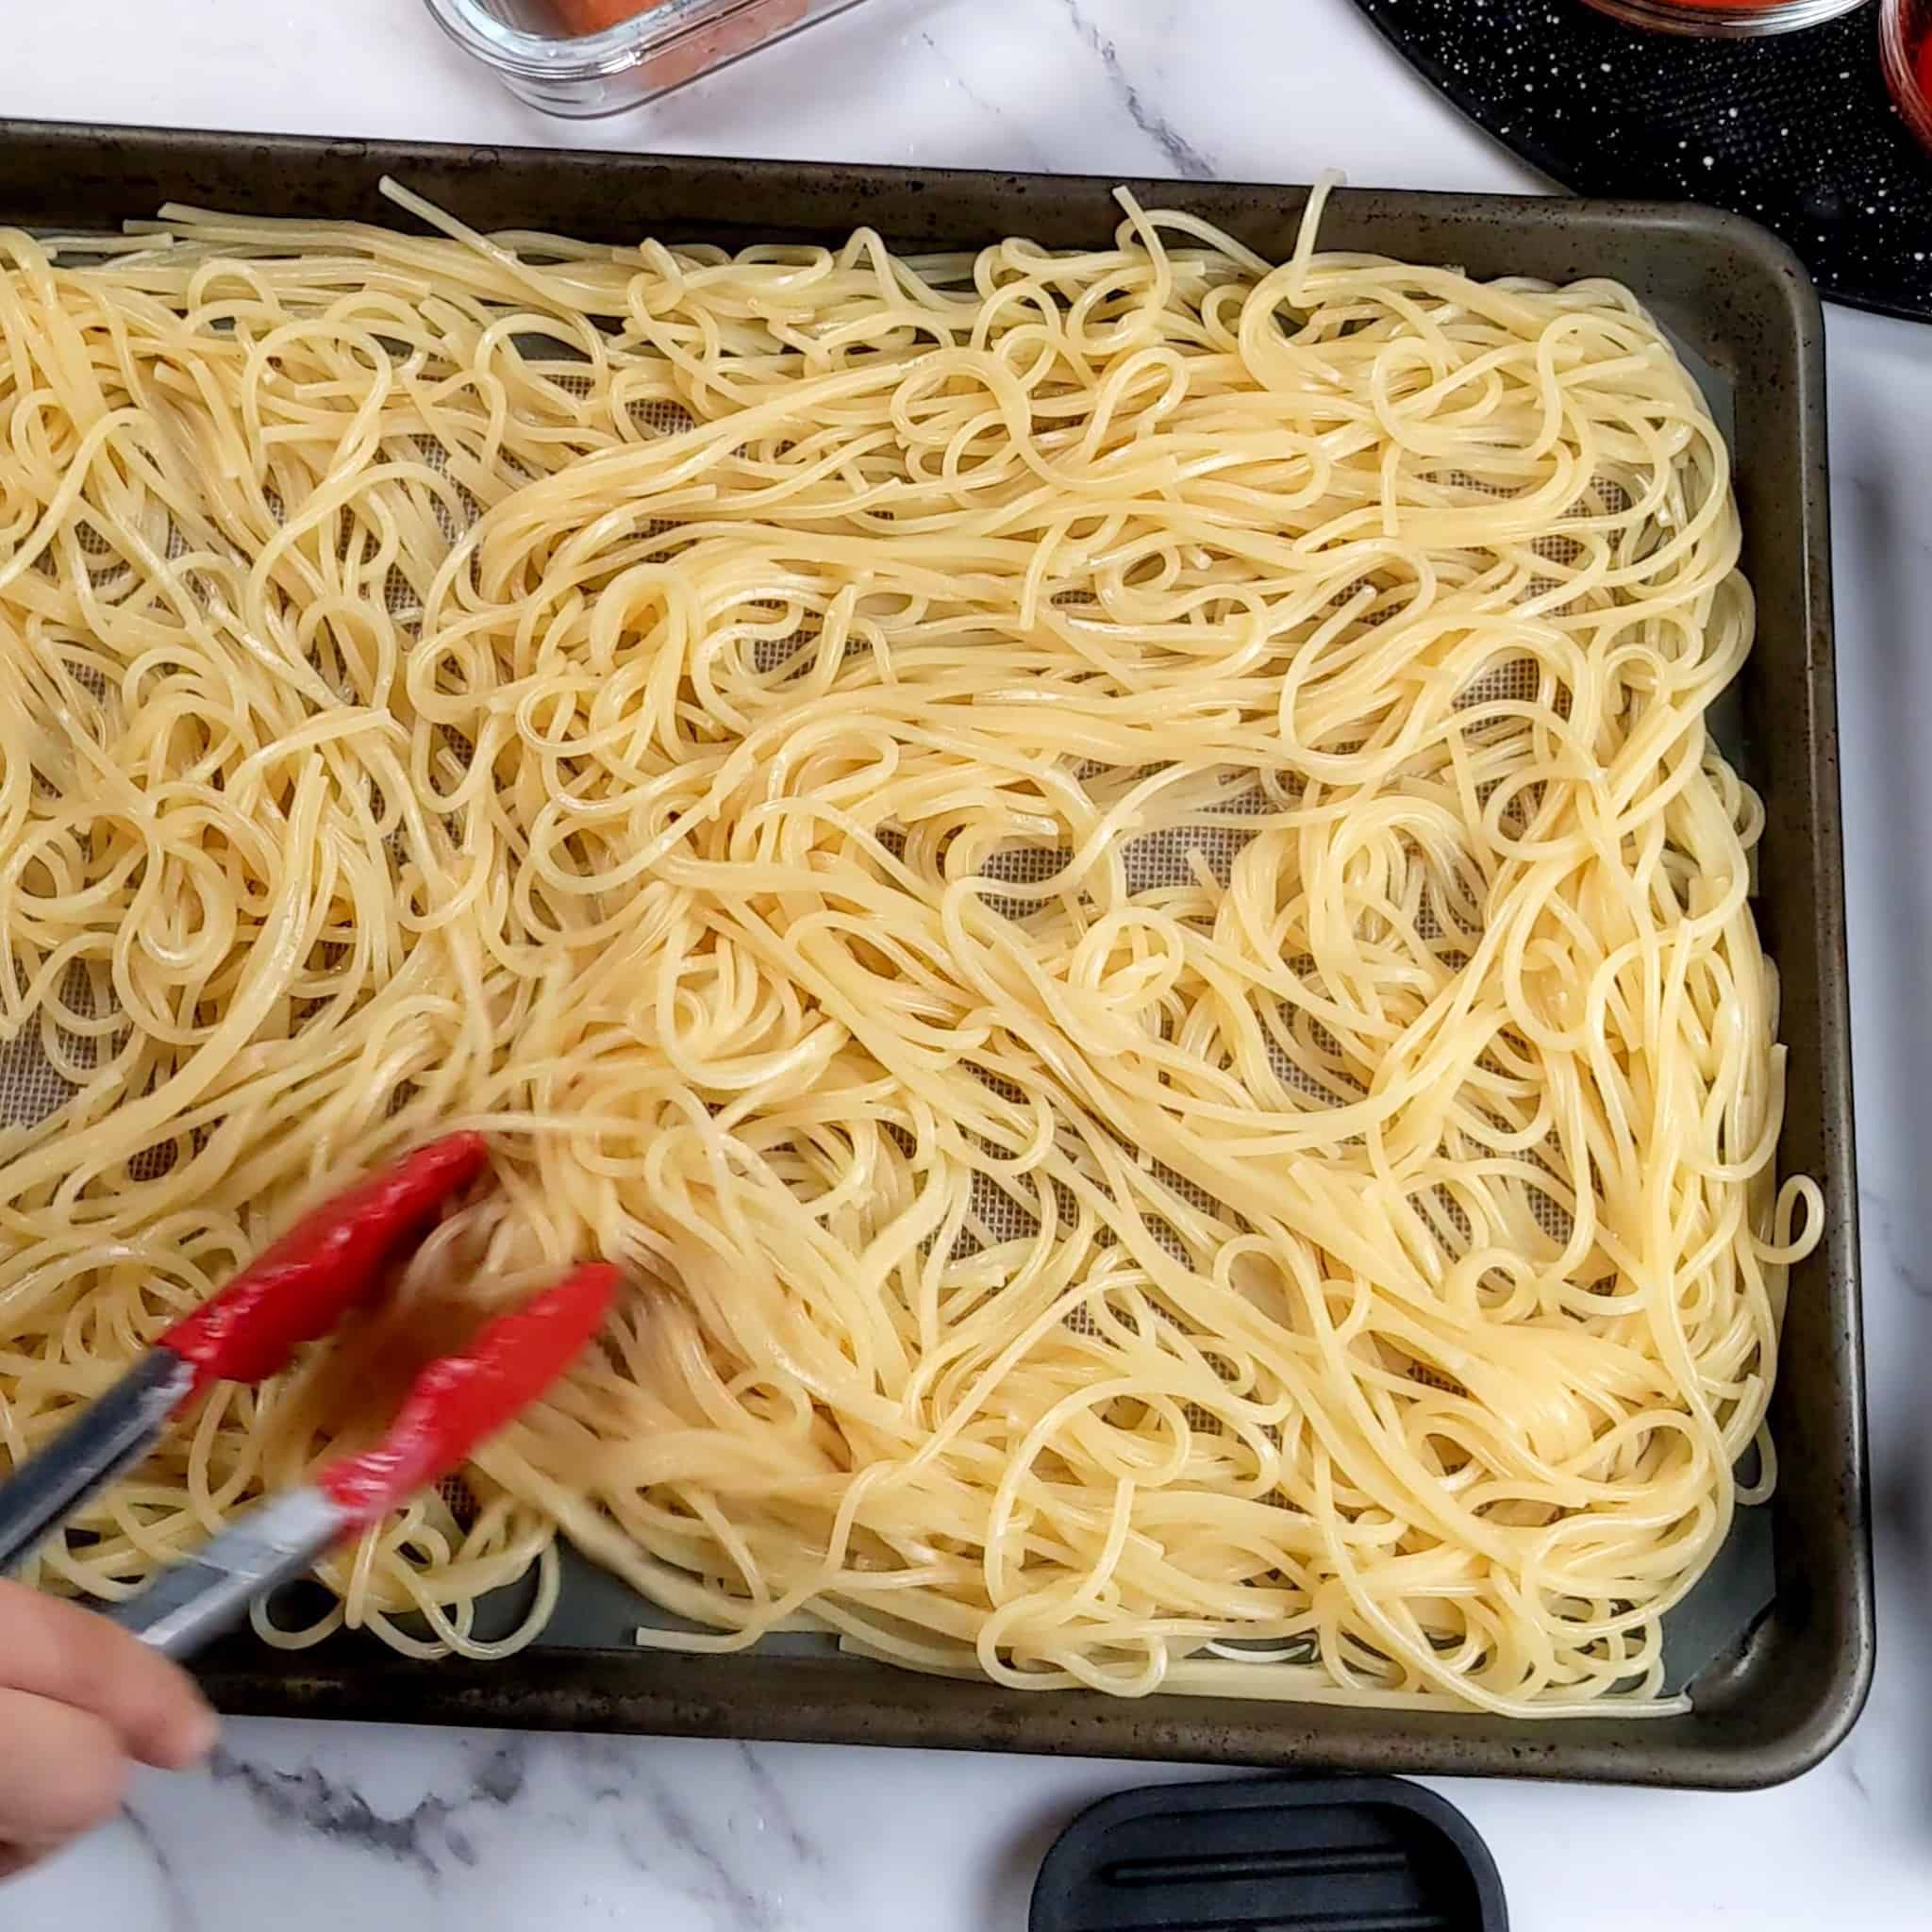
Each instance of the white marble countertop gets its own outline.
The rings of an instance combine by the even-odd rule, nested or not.
[[[1337,165],[1357,183],[1522,191],[1535,179],[1422,87],[1342,0],[875,0],[778,55],[749,62],[643,112],[584,126],[543,120],[468,66],[410,0],[10,0],[0,34],[0,115],[1053,170],[1300,180]],[[208,1774],[142,1781],[123,1822],[0,1894],[0,1925],[142,1932],[341,1932],[345,1925],[477,1932],[536,1924],[692,1932],[1019,1932],[1039,1857],[1079,1806],[1105,1791],[1184,1773],[1091,1763],[236,1722]],[[1932,1031],[1922,989],[1932,946],[1932,843],[1905,830],[1932,821],[1932,329],[1830,311],[1831,444],[1866,1299],[1880,1545],[1881,1647],[1877,1687],[1856,1735],[1822,1770],[1780,1790],[1742,1797],[1461,1783],[1442,1787],[1488,1837],[1522,1932],[1683,1932],[1707,1927],[1900,1932],[1932,1925],[1932,1195],[1915,1146],[1932,1101]]]

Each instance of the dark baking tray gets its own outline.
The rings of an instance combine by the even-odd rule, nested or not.
[[[1808,1768],[1843,1738],[1869,1688],[1874,1639],[1857,1295],[1850,1065],[1826,508],[1822,320],[1806,274],[1781,243],[1741,219],[1693,208],[1367,191],[1336,193],[1322,231],[1324,244],[1557,281],[1607,274],[1632,286],[1678,339],[1732,438],[1760,635],[1724,734],[1768,804],[1757,916],[1782,976],[1790,1096],[1779,1160],[1822,1179],[1829,1217],[1823,1244],[1793,1274],[1773,1424],[1784,1476],[1769,1508],[1745,1512],[1712,1574],[1669,1621],[1666,1650],[1695,1707],[1681,1718],[1511,1722],[1453,1712],[1421,1714],[1175,1696],[1124,1702],[1085,1693],[1026,1693],[895,1672],[794,1639],[748,1656],[707,1658],[642,1652],[624,1641],[643,1611],[605,1578],[576,1568],[557,1626],[544,1642],[500,1665],[417,1664],[350,1638],[292,1657],[237,1641],[206,1662],[209,1690],[231,1711],[1050,1752],[1385,1772],[1499,1774],[1721,1787],[1764,1786]],[[262,214],[399,220],[376,185],[390,172],[479,227],[548,228],[606,240],[836,238],[864,221],[902,244],[965,246],[1021,231],[1051,245],[1092,245],[1118,221],[1111,180],[0,124],[0,220],[70,233],[106,229],[175,200]],[[1142,204],[1181,203],[1274,258],[1291,248],[1306,189],[1136,181]]]

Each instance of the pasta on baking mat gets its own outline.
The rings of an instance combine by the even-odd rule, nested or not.
[[[1818,1187],[1774,1171],[1782,1101],[1776,984],[1748,904],[1760,808],[1707,728],[1753,634],[1725,449],[1693,382],[1636,301],[1607,281],[1555,289],[1317,249],[1318,194],[1291,259],[1274,265],[1185,214],[1131,203],[1108,246],[896,257],[866,230],[838,248],[601,246],[523,233],[482,238],[395,188],[418,232],[171,211],[125,239],[0,242],[0,1468],[22,1456],[309,1200],[409,1145],[464,1124],[492,1137],[496,1183],[427,1241],[398,1291],[397,1322],[517,1297],[583,1253],[623,1261],[632,1284],[593,1360],[480,1455],[462,1493],[426,1497],[325,1566],[326,1613],[263,1636],[307,1643],[348,1622],[422,1654],[497,1654],[535,1638],[554,1600],[559,1533],[691,1627],[647,1641],[727,1649],[802,1622],[871,1657],[1013,1684],[1472,1706],[1516,1713],[1664,1708],[1660,1623],[1774,1472],[1763,1428],[1788,1267],[1819,1235]],[[322,1456],[353,1410],[340,1357],[322,1347],[261,1391],[219,1388],[172,1442],[35,1559],[42,1585],[113,1597]],[[532,1613],[508,1639],[477,1634],[478,1598],[535,1571]]]

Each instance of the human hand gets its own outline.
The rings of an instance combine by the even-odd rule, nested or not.
[[[116,1814],[133,1763],[185,1769],[204,1757],[215,1740],[217,1720],[185,1673],[108,1621],[65,1602],[0,1580],[0,1880]]]

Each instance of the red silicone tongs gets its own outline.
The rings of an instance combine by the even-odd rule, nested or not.
[[[136,1463],[180,1410],[214,1380],[260,1381],[285,1365],[299,1343],[318,1338],[381,1287],[390,1268],[421,1242],[446,1206],[485,1169],[488,1152],[481,1135],[462,1133],[441,1140],[314,1209],[194,1312],[172,1325],[130,1371],[0,1488],[0,1573],[31,1549],[80,1503]],[[318,1555],[458,1467],[476,1445],[548,1388],[598,1328],[618,1281],[615,1268],[593,1262],[478,1330],[465,1351],[431,1361],[413,1381],[388,1434],[375,1449],[327,1464],[308,1482],[262,1504],[114,1612],[118,1621],[170,1656],[183,1657],[241,1618],[252,1597],[305,1571]]]

